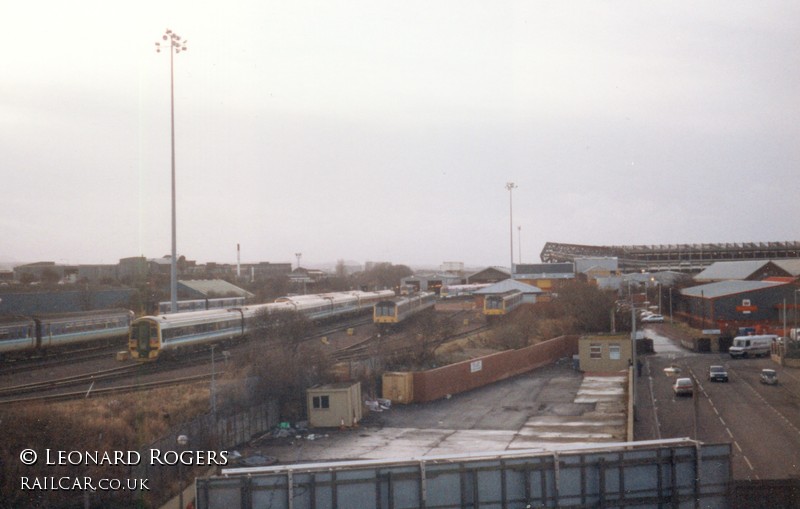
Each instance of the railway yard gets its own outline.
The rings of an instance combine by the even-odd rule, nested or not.
[[[156,363],[141,363],[129,359],[119,360],[116,355],[125,350],[125,345],[79,349],[71,352],[39,359],[24,359],[6,363],[0,370],[0,404],[23,402],[81,399],[109,394],[147,390],[169,385],[192,384],[215,377],[225,379],[226,368],[249,356],[254,345],[249,340],[228,345],[214,350],[214,364],[210,348],[188,353],[177,359],[164,360]],[[410,334],[400,332],[389,334],[383,333],[367,319],[359,318],[318,328],[304,341],[308,345],[321,345],[335,362],[355,362],[379,356],[398,356],[416,348],[416,343]],[[469,313],[470,306],[461,303],[440,304],[441,313],[449,315],[454,319],[461,319]],[[486,326],[473,318],[472,325],[462,325],[453,339],[482,330]]]

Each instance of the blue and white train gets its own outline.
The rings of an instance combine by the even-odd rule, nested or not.
[[[264,312],[271,314],[289,311],[299,312],[311,320],[318,322],[363,313],[371,309],[376,302],[393,296],[394,292],[390,290],[366,292],[357,291],[283,297],[272,303],[211,310],[141,317],[133,321],[130,328],[129,349],[132,358],[143,361],[154,360],[164,353],[170,353],[186,348],[217,343],[245,337],[254,327],[253,318]]]
[[[224,297],[222,298],[213,298],[201,299],[181,300],[177,301],[177,313],[214,309],[227,308],[245,305],[245,297]],[[162,301],[158,303],[158,314],[172,313],[171,301]]]
[[[134,316],[133,311],[120,309],[76,313],[12,317],[0,321],[0,357],[29,355],[63,347],[123,338],[127,335]]]

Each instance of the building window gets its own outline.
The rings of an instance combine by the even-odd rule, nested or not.
[[[618,344],[613,344],[609,345],[609,358],[612,360],[619,360],[620,358],[620,345]]]
[[[312,402],[313,400],[313,409],[329,409],[329,396],[325,396],[314,396]]]
[[[590,344],[590,359],[601,359],[602,357],[602,345],[600,344]]]

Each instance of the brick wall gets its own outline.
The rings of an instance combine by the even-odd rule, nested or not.
[[[523,373],[554,362],[560,358],[571,357],[578,353],[578,336],[562,336],[526,348],[501,352],[431,370],[414,373],[413,402],[425,402],[440,399],[449,394],[455,394],[473,389]]]

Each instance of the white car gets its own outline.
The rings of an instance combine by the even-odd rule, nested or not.
[[[661,315],[657,314],[646,316],[641,319],[642,323],[663,323],[665,318]]]

